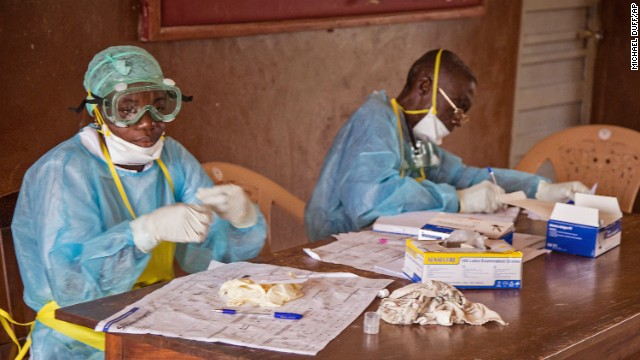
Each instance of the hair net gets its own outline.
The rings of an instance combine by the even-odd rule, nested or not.
[[[163,76],[160,66],[156,59],[144,49],[134,46],[114,46],[106,49],[95,55],[89,64],[85,75],[83,84],[85,89],[98,96],[103,97],[107,95],[113,91],[116,84],[121,83],[129,84],[139,82],[149,82],[158,84],[162,84]]]

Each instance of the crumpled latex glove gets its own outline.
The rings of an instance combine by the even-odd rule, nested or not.
[[[129,223],[133,234],[133,239],[137,248],[146,253],[153,249],[161,241],[166,241],[179,243],[194,242],[202,242],[208,234],[210,225],[212,221],[213,213],[207,208],[203,206],[192,204],[178,203],[162,207],[148,214],[141,216]]]
[[[466,189],[459,190],[458,193],[461,213],[493,213],[498,210],[506,206],[500,202],[498,198],[498,194],[504,194],[505,190],[501,187],[487,180],[481,182]]]
[[[453,324],[461,324],[466,323],[474,325],[481,325],[489,321],[495,321],[506,326],[500,315],[481,304],[468,301],[462,293],[454,287],[446,283],[434,280],[430,280],[423,283],[410,284],[394,291],[389,297],[382,300],[377,312],[383,320],[389,323],[406,325],[415,324],[425,325],[436,324],[449,326]]]
[[[255,225],[257,221],[257,214],[254,206],[244,191],[241,187],[233,184],[217,185],[210,188],[199,188],[195,196],[204,203],[203,204],[216,213],[223,219],[228,220],[235,228],[247,228]]]
[[[582,183],[578,181],[555,183],[549,183],[543,180],[539,183],[535,197],[536,199],[551,202],[558,202],[565,203],[575,198],[575,193],[589,193],[591,190]]]

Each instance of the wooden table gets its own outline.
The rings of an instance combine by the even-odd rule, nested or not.
[[[482,303],[499,313],[509,325],[490,323],[480,326],[463,325],[445,326],[402,326],[381,322],[379,335],[367,335],[362,332],[362,315],[314,358],[323,359],[562,359],[568,358],[593,359],[624,358],[640,352],[640,215],[625,215],[623,222],[622,245],[594,259],[559,253],[552,253],[538,257],[523,265],[523,287],[518,290],[462,290],[469,300]],[[106,359],[156,359],[169,358],[192,359],[289,359],[310,357],[215,343],[208,343],[149,335],[112,334],[107,333]],[[60,309],[56,313],[57,318],[93,328],[100,321],[159,287],[151,287]],[[339,265],[319,262],[303,254],[299,247],[277,253],[261,260],[272,264],[296,267],[316,271],[351,271],[364,276],[381,278],[385,276]],[[544,223],[534,222],[534,226],[525,230],[538,233]],[[390,289],[408,284],[403,280],[396,280]],[[367,310],[376,310],[380,300],[376,299]],[[523,232],[523,224],[518,222],[518,229]],[[318,246],[328,242],[313,243]]]

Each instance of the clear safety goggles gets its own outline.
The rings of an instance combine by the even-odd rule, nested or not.
[[[116,85],[116,91],[104,98],[92,94],[93,99],[85,99],[79,107],[72,110],[79,112],[85,104],[95,104],[99,107],[101,114],[117,126],[121,127],[125,127],[133,125],[140,121],[140,120],[147,111],[155,121],[164,122],[169,122],[175,119],[181,108],[182,101],[189,102],[193,98],[189,96],[183,96],[179,88],[174,85],[149,85],[127,88],[126,84],[121,83]]]
[[[116,92],[105,98],[102,104],[102,114],[108,119],[118,126],[129,126],[138,122],[147,111],[148,111],[155,121],[168,122],[173,121],[181,109],[182,95],[179,88],[175,86],[159,85],[150,85],[141,87],[129,88]]]

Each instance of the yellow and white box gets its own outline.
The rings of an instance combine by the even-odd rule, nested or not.
[[[469,248],[447,248],[439,241],[421,241],[409,239],[406,244],[403,273],[414,282],[423,282],[429,280],[438,280],[460,288],[497,289],[516,289],[521,288],[523,253],[512,248],[505,240],[486,240],[485,245],[488,249],[484,250]]]

